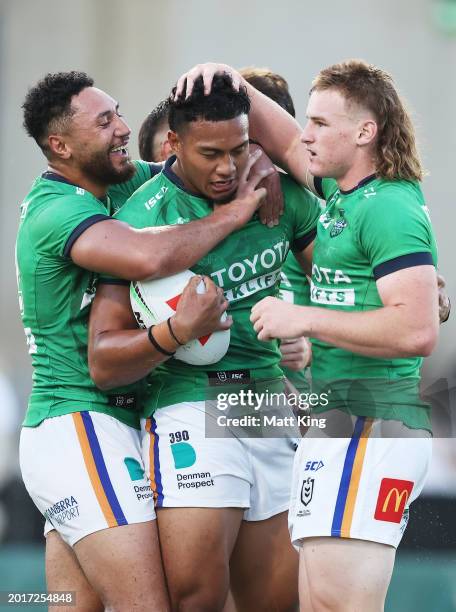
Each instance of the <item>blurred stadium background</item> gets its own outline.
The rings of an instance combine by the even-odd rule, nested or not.
[[[136,135],[144,115],[166,95],[177,76],[194,64],[214,59],[239,67],[248,65],[267,66],[287,78],[299,118],[303,123],[311,78],[324,66],[349,57],[360,57],[389,70],[412,109],[428,174],[424,186],[439,244],[440,269],[447,281],[448,294],[455,297],[456,281],[452,266],[456,232],[456,209],[452,183],[456,146],[456,0],[348,0],[343,3],[323,0],[316,4],[307,0],[285,0],[279,4],[248,0],[213,1],[207,0],[72,0],[0,0],[0,157],[1,222],[0,227],[0,268],[3,287],[0,310],[0,590],[44,591],[42,523],[20,482],[17,453],[18,432],[31,384],[31,368],[18,312],[14,263],[14,242],[21,200],[35,176],[44,169],[44,157],[22,129],[21,105],[27,88],[48,71],[83,69],[95,78],[96,84],[117,98],[133,132],[131,154],[137,156]],[[436,437],[434,459],[425,494],[412,507],[410,524],[400,549],[386,608],[389,612],[444,612],[456,610],[456,479],[455,419],[456,391],[456,314],[442,327],[439,347],[425,365],[423,389],[433,404]]]

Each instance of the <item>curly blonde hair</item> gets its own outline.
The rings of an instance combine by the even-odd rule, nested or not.
[[[416,181],[422,181],[424,172],[417,148],[414,127],[405,104],[396,90],[391,76],[386,72],[361,60],[349,60],[328,67],[322,70],[313,81],[311,91],[333,89],[339,91],[345,99],[371,111],[376,119],[378,130],[376,142],[376,171],[379,176],[390,180],[401,179]]]

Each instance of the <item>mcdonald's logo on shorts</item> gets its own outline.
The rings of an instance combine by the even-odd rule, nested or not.
[[[410,481],[386,478],[381,481],[374,518],[378,520],[396,523],[400,523],[403,515],[404,509],[412,491],[415,482]]]

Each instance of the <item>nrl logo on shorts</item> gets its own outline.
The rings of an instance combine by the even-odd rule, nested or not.
[[[315,479],[309,477],[304,480],[302,485],[301,494],[301,501],[304,506],[308,506],[308,505],[312,499],[314,487],[314,483]]]

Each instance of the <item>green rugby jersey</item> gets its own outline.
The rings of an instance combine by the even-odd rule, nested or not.
[[[302,306],[306,306],[310,304],[310,287],[306,275],[292,252],[289,252],[282,269],[279,294],[282,300]],[[285,375],[300,393],[307,393],[310,388],[307,376],[308,367],[298,371],[294,371],[282,366],[283,371]]]
[[[74,264],[69,254],[75,241],[88,227],[111,216],[141,184],[150,178],[152,173],[149,164],[135,161],[136,173],[132,179],[111,188],[104,202],[82,188],[68,182],[58,174],[46,172],[35,180],[21,207],[20,221],[16,245],[17,274],[21,315],[34,370],[32,390],[24,423],[25,426],[36,426],[46,418],[83,410],[92,410],[109,414],[132,426],[138,427],[138,413],[121,405],[132,402],[134,390],[130,387],[105,393],[98,390],[90,378],[87,360],[87,330],[89,307],[95,293],[96,275]]]
[[[437,265],[437,250],[427,208],[419,185],[408,181],[389,181],[378,178],[374,175],[366,178],[350,191],[342,192],[334,179],[315,179],[316,190],[327,200],[327,207],[320,217],[314,249],[311,288],[311,305],[345,312],[375,310],[383,305],[375,282],[380,278],[395,271],[418,265]],[[312,381],[321,392],[331,390],[329,408],[340,407],[356,415],[399,420],[414,428],[430,428],[429,408],[420,401],[418,387],[422,358],[383,359],[363,356],[313,339]]]
[[[230,345],[227,353],[218,363],[205,366],[194,366],[172,358],[155,370],[150,377],[150,389],[151,393],[148,412],[174,403],[207,399],[211,382],[219,373],[222,377],[235,371],[242,377],[255,381],[282,378],[282,371],[279,366],[280,354],[277,341],[265,342],[258,341],[249,317],[252,306],[267,295],[278,295],[281,268],[291,246],[294,250],[302,250],[315,238],[315,228],[320,212],[318,199],[285,175],[281,179],[286,208],[278,226],[267,228],[255,218],[229,236],[191,268],[193,272],[211,277],[216,284],[223,288],[229,304],[228,312],[233,318]],[[180,180],[171,169],[175,156],[167,161],[163,172],[140,188],[128,201],[115,217],[138,228],[185,223],[206,216],[212,212],[212,204],[209,200],[186,192]]]

